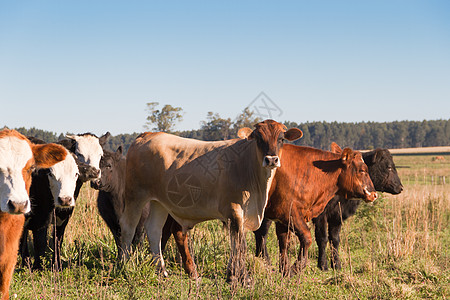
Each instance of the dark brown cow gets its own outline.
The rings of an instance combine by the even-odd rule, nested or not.
[[[331,255],[331,266],[336,269],[340,269],[341,265],[338,252],[340,240],[340,232],[343,221],[355,214],[361,200],[345,198],[337,195],[329,201],[325,209],[317,218],[313,218],[313,222],[315,226],[315,238],[319,249],[318,262],[318,267],[323,270],[328,270],[327,262],[326,247],[329,241],[332,246]],[[368,167],[369,174],[376,190],[380,192],[387,192],[393,194],[399,194],[403,189],[402,183],[397,173],[394,162],[389,150],[379,148],[372,151],[363,153],[363,158]],[[331,150],[336,153],[341,153],[342,149],[334,142],[331,146]]]
[[[5,129],[0,132],[0,216],[0,292],[3,300],[9,299],[9,288],[17,258],[19,243],[25,219],[24,214],[30,212],[30,201],[28,195],[31,183],[31,175],[34,168],[48,168],[57,163],[65,159],[67,152],[63,147],[55,144],[37,145],[31,144],[28,139],[16,131]]]
[[[312,242],[309,228],[307,222],[321,213],[330,199],[337,194],[349,197],[359,197],[372,202],[378,197],[368,174],[368,169],[362,158],[361,153],[354,151],[349,148],[344,149],[343,154],[338,154],[313,148],[290,145],[285,145],[282,150],[281,161],[281,166],[277,171],[270,189],[268,204],[265,211],[266,218],[276,221],[276,230],[280,248],[280,269],[286,276],[290,272],[287,255],[288,237],[289,228],[293,230],[299,239],[301,244],[297,260],[291,270],[296,272],[304,268],[306,264],[308,249]],[[265,235],[264,227],[255,233]]]
[[[121,257],[120,232],[119,219],[122,214],[124,203],[125,175],[126,169],[126,159],[122,154],[122,147],[119,147],[115,153],[105,150],[102,158],[100,162],[100,166],[102,177],[91,186],[99,190],[97,201],[98,209],[101,216],[112,233],[118,249],[118,256]],[[170,214],[163,229],[163,235],[161,243],[162,250],[171,234],[173,233],[177,246],[182,257],[183,267],[190,278],[194,279],[198,277],[195,265],[190,254],[187,244],[187,233],[183,233],[179,224],[175,222]],[[136,233],[133,240],[133,244],[137,244],[142,241],[144,226],[144,221],[147,220],[149,213],[149,204],[143,208],[143,213],[137,227]]]
[[[302,134],[299,129],[293,128],[286,131],[285,126],[272,120],[266,120],[255,125],[255,131],[248,128],[239,130],[239,135],[242,139],[214,142],[207,142],[183,138],[163,133],[145,133],[140,135],[131,146],[127,155],[127,166],[125,190],[125,206],[120,221],[122,244],[126,255],[128,255],[135,230],[144,206],[150,201],[150,215],[145,225],[152,253],[162,272],[166,275],[161,249],[162,230],[169,213],[177,222],[185,232],[196,224],[207,220],[218,219],[230,224],[231,253],[227,273],[227,279],[232,282],[246,282],[244,227],[253,230],[260,226],[267,201],[267,195],[275,169],[280,166],[280,160],[278,156],[284,140],[297,140]]]

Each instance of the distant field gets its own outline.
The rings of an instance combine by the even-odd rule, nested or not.
[[[422,155],[427,154],[427,155],[438,154],[449,154],[450,156],[450,146],[443,146],[439,147],[431,147],[411,148],[391,149],[390,150],[391,153],[395,155],[401,155],[418,154]]]
[[[197,282],[189,280],[180,267],[175,244],[171,238],[165,253],[170,276],[162,279],[156,275],[147,249],[140,251],[124,266],[118,265],[113,238],[97,213],[96,202],[96,192],[85,185],[82,190],[73,218],[69,224],[62,253],[65,269],[60,273],[54,273],[49,269],[39,272],[31,272],[27,266],[17,266],[11,287],[11,295],[17,294],[17,299],[255,299],[450,299],[450,182],[439,179],[450,175],[450,155],[442,155],[445,160],[433,160],[434,155],[394,155],[405,189],[400,195],[394,196],[385,193],[373,204],[362,204],[356,215],[344,224],[341,236],[341,254],[343,269],[338,272],[334,271],[322,272],[316,267],[317,247],[314,241],[309,254],[309,263],[304,273],[285,279],[279,274],[277,261],[278,249],[274,228],[271,228],[268,245],[273,266],[266,266],[263,261],[253,255],[255,245],[252,233],[247,233],[248,250],[247,261],[255,284],[250,288],[232,288],[225,281],[225,270],[229,253],[229,241],[227,233],[218,221],[205,222],[195,227],[190,233],[193,252],[202,279]],[[298,243],[294,238],[290,250],[291,262],[295,259]],[[48,268],[51,256],[49,252],[46,259]]]

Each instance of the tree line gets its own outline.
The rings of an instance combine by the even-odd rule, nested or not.
[[[411,121],[345,123],[333,122],[313,122],[299,123],[288,121],[284,123],[288,128],[296,127],[302,130],[304,134],[302,138],[296,141],[295,144],[328,150],[330,145],[333,141],[343,147],[350,147],[356,149],[373,149],[378,147],[389,148],[400,148],[442,146],[450,145],[450,119],[449,120]],[[185,137],[209,141],[236,138],[238,129],[244,127],[250,127],[259,120],[250,112],[245,110],[236,119],[226,118],[221,118],[219,114],[210,112],[197,130],[174,131],[170,133]],[[15,129],[27,136],[33,136],[48,142],[55,142],[65,137],[66,135],[34,128],[27,129],[22,127]],[[139,133],[119,134],[108,139],[106,150],[114,151],[120,146],[124,146],[125,153]]]

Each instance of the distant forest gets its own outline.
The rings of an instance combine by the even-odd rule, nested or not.
[[[373,149],[378,147],[389,148],[406,148],[415,147],[446,146],[450,145],[450,119],[448,120],[415,121],[375,122],[344,123],[332,122],[309,122],[305,123],[285,122],[287,128],[298,127],[303,131],[304,136],[294,144],[329,150],[331,142],[335,142],[343,147],[350,147],[356,149]],[[172,132],[176,135],[203,140],[215,140],[235,138],[240,124],[235,124],[229,119],[210,119],[210,122],[204,122],[200,129],[195,130]],[[22,127],[15,129],[27,136],[33,136],[48,142],[54,142],[64,138],[64,134],[59,134],[34,128],[27,129]],[[121,144],[126,152],[133,141],[139,133],[121,134],[109,138],[106,150],[115,151]]]

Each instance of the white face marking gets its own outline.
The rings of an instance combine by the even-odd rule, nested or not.
[[[33,158],[32,150],[27,142],[16,137],[7,136],[0,139],[0,208],[2,212],[13,212],[8,205],[9,200],[13,204],[22,205],[26,205],[25,209],[22,213],[26,213],[30,211],[30,206],[29,197],[27,193],[25,182],[22,172],[28,161]]]
[[[99,142],[99,139],[95,137],[90,135],[84,136],[74,136],[77,143],[77,145],[75,153],[79,160],[99,170],[99,177],[101,176],[100,171],[100,161],[103,154],[103,150]]]
[[[51,190],[54,201],[55,206],[59,207],[64,206],[75,206],[74,193],[79,172],[76,162],[72,155],[66,150],[67,154],[65,159],[49,168],[50,172],[48,176]],[[60,199],[65,202],[64,205],[62,205]]]

